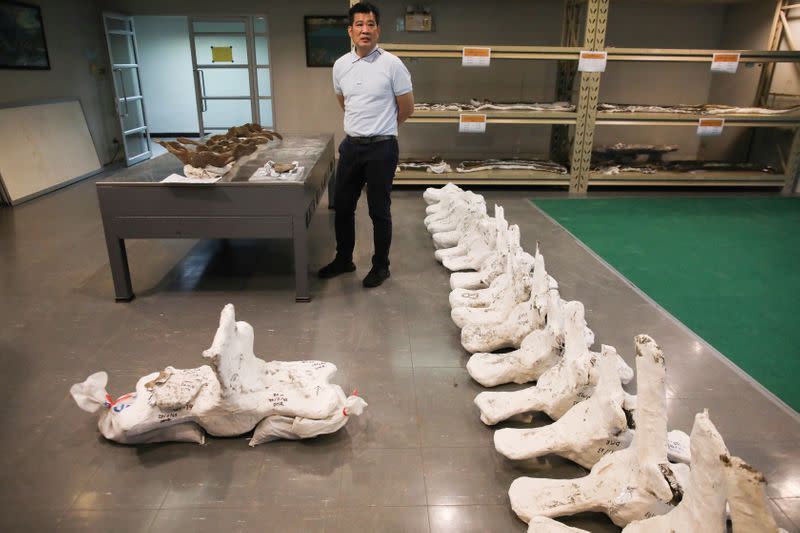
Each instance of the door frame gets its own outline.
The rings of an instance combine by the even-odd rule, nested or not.
[[[103,25],[109,64],[109,70],[111,77],[111,83],[123,151],[125,155],[126,166],[131,166],[152,157],[152,143],[148,126],[141,74],[140,57],[133,16],[112,12],[102,12]],[[113,62],[113,56],[110,35],[130,35],[129,45],[132,45],[132,52],[135,63],[126,64]],[[120,81],[123,94],[122,98],[118,93],[114,78],[117,72],[121,73],[123,69],[135,70],[140,95],[128,97],[125,90],[124,78],[120,74]],[[139,101],[141,106],[142,120],[143,125],[132,130],[125,130],[123,118],[128,113],[128,101]],[[129,152],[126,137],[144,132],[146,151],[131,156]],[[107,19],[113,19],[125,21],[130,24],[130,31],[124,30],[112,30],[108,28]],[[122,108],[123,100],[126,108],[126,114],[123,115]]]
[[[203,119],[204,106],[208,100],[243,100],[245,96],[206,96],[203,69],[223,69],[238,68],[247,70],[250,94],[248,96],[250,103],[252,121],[260,124],[260,100],[269,98],[272,108],[273,124],[270,126],[274,128],[274,100],[271,95],[262,99],[258,89],[258,76],[259,64],[257,60],[255,41],[256,35],[263,35],[267,45],[268,63],[260,67],[269,69],[268,77],[271,89],[272,85],[271,47],[269,40],[269,18],[263,14],[252,14],[248,15],[187,15],[187,21],[192,63],[193,77],[195,85],[195,96],[198,119],[198,125],[200,136],[204,136],[208,127]],[[245,35],[248,62],[246,66],[233,66],[229,64],[219,65],[198,65],[195,39],[195,35]],[[244,22],[245,32],[195,32],[194,27],[194,22],[219,22],[222,21]],[[263,18],[265,23],[265,33],[255,32],[255,21],[257,17]],[[221,129],[211,127],[212,131]]]

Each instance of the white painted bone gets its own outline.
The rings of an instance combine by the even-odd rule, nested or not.
[[[696,415],[691,435],[691,452],[693,463],[681,502],[667,514],[633,522],[623,530],[629,533],[653,533],[679,531],[697,531],[720,532],[726,531],[725,490],[725,471],[722,463],[723,459],[729,459],[728,451],[722,439],[706,413]]]
[[[784,529],[779,528],[770,510],[766,489],[766,480],[761,472],[754,469],[739,457],[731,457],[730,462],[725,464],[726,476],[726,490],[730,511],[733,533],[787,533]]]
[[[463,197],[468,192],[455,186],[455,188],[450,190],[438,189],[437,199],[428,201],[426,198],[427,205],[426,210],[426,216],[431,215],[444,209],[448,209],[454,199]],[[428,190],[423,195],[424,199],[428,193]]]
[[[529,522],[527,533],[591,533],[585,530],[568,526],[550,518],[539,516],[532,518]]]
[[[434,255],[436,260],[443,263],[447,258],[454,259],[462,256],[466,256],[470,250],[479,249],[483,247],[488,249],[487,255],[494,247],[494,235],[496,234],[497,218],[488,216],[478,220],[472,229],[464,233],[456,246],[449,248],[443,248],[435,250]]]
[[[451,310],[451,317],[453,321],[459,328],[463,328],[468,324],[494,324],[502,322],[511,312],[515,306],[523,300],[525,295],[525,287],[508,286],[505,291],[500,291],[494,300],[490,302],[486,307],[457,307]],[[511,263],[511,258],[506,256],[507,263]],[[514,268],[509,265],[508,269]]]
[[[452,183],[448,183],[440,188],[431,187],[426,189],[423,193],[423,198],[428,205],[432,205],[440,202],[443,197],[453,193],[464,192],[461,188]]]
[[[484,223],[480,224],[477,229],[478,237],[467,239],[468,244],[465,243],[465,253],[459,255],[445,254],[442,258],[442,264],[450,271],[477,270],[494,251],[497,245],[497,236],[501,228],[504,232],[508,225],[505,220],[503,207],[495,206],[495,215],[493,219],[489,219]]]
[[[457,231],[461,222],[476,215],[486,214],[486,206],[481,196],[479,202],[468,199],[463,203],[456,206],[452,209],[448,217],[431,222],[427,230],[434,236]]]
[[[433,234],[440,232],[451,231],[456,229],[460,220],[470,212],[475,209],[482,206],[485,211],[485,201],[482,196],[471,192],[467,192],[462,195],[453,198],[449,203],[448,207],[444,207],[433,214],[426,217],[424,222],[429,232]]]
[[[684,488],[683,498],[676,508],[664,515],[633,522],[623,530],[628,533],[670,533],[674,531],[702,531],[725,533],[726,529],[726,499],[730,510],[733,533],[778,533],[784,531],[778,527],[770,511],[765,487],[766,481],[762,474],[737,457],[731,457],[721,437],[705,411],[696,415],[690,440],[693,462],[688,482]]]
[[[544,324],[548,299],[547,291],[557,291],[557,285],[553,279],[547,275],[544,265],[544,259],[538,249],[534,258],[534,267],[532,277],[530,297],[525,301],[516,305],[502,322],[493,323],[489,322],[466,324],[461,333],[462,346],[470,353],[485,352],[490,352],[504,348],[519,348],[523,339],[533,330],[541,328]]]
[[[584,317],[583,305],[578,301],[566,303],[564,310],[565,316],[564,349],[562,358],[555,365],[544,372],[534,386],[514,392],[482,392],[474,399],[481,412],[481,420],[487,424],[492,425],[518,414],[537,411],[543,412],[555,420],[559,418],[574,404],[590,396],[598,378],[595,366],[596,362],[595,354],[586,347],[585,333],[586,327]]]
[[[636,363],[638,378],[638,408],[634,415],[637,429],[630,447],[604,456],[592,468],[586,477],[562,480],[524,477],[515,480],[508,491],[512,508],[523,521],[528,521],[535,516],[559,517],[587,511],[606,513],[616,525],[622,526],[645,517],[663,514],[671,509],[675,494],[680,493],[679,480],[685,477],[688,466],[667,463],[667,451],[665,367],[662,351],[651,338],[640,334],[636,339]]]
[[[466,289],[458,288],[451,290],[449,297],[450,308],[463,307],[487,307],[494,301],[499,298],[504,291],[513,289],[521,290],[524,296],[519,301],[527,300],[530,296],[532,281],[532,271],[535,258],[520,248],[512,257],[512,270],[504,272],[491,281],[488,288],[482,289]]]
[[[476,353],[471,356],[466,367],[472,378],[485,387],[491,387],[512,382],[521,384],[537,380],[544,372],[558,363],[563,353],[563,318],[562,301],[557,291],[549,291],[545,327],[531,331],[522,341],[520,348],[511,352],[499,354],[491,353]],[[588,343],[587,347],[593,343],[593,335]]]
[[[450,277],[450,285],[451,289],[461,288],[466,289],[481,289],[488,288],[493,280],[507,270],[509,256],[513,260],[519,246],[519,228],[516,224],[508,227],[504,220],[498,230],[495,250],[487,257],[475,272],[453,272]]]
[[[502,429],[495,432],[494,441],[497,451],[508,458],[516,460],[535,458],[550,454],[555,454],[571,460],[586,468],[591,468],[602,457],[611,452],[628,447],[633,436],[632,432],[628,429],[627,418],[623,410],[624,392],[621,385],[617,363],[618,354],[612,347],[603,345],[598,361],[598,382],[590,398],[571,407],[561,418],[549,425],[532,429]]]
[[[235,322],[234,307],[229,303],[222,311],[218,328],[211,347],[202,354],[211,364],[192,369],[178,369],[169,367],[141,378],[137,383],[135,392],[113,401],[106,391],[107,373],[95,373],[82,383],[73,385],[70,391],[78,406],[90,412],[101,410],[98,423],[99,430],[106,438],[124,443],[161,442],[171,440],[202,442],[203,436],[200,426],[210,434],[217,436],[241,435],[257,427],[251,445],[277,438],[304,438],[336,431],[346,423],[350,415],[359,415],[367,404],[357,396],[346,397],[341,388],[329,382],[336,370],[335,364],[320,361],[266,362],[253,354],[253,329],[247,322]]]
[[[426,216],[441,212],[448,209],[452,204],[452,202],[464,197],[468,191],[459,190],[451,192],[452,193],[442,195],[439,201],[429,205],[426,208]]]
[[[488,218],[485,202],[480,204],[475,204],[469,209],[458,223],[457,227],[453,231],[435,232],[432,236],[435,249],[447,249],[457,246],[461,239],[472,231],[477,227],[481,220]]]
[[[464,192],[445,196],[438,204],[426,208],[426,213],[428,213],[423,221],[427,229],[431,223],[437,222],[448,218],[456,207],[456,206],[465,204],[467,197],[467,191]]]

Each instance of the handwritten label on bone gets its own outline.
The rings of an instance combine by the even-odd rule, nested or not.
[[[272,404],[273,407],[280,407],[284,406],[288,401],[286,394],[274,392],[268,397],[268,401]]]
[[[169,413],[162,413],[158,414],[158,417],[159,423],[166,423],[171,421],[177,418],[179,413],[175,412],[171,412]]]

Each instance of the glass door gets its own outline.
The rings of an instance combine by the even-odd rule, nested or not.
[[[151,157],[151,142],[147,125],[139,68],[139,56],[136,41],[134,23],[131,16],[104,13],[103,18],[111,71],[116,109],[119,121],[126,163],[128,167]]]
[[[254,36],[253,17],[218,17],[210,18],[190,17],[189,22],[190,41],[195,82],[199,124],[201,136],[212,133],[224,133],[228,128],[252,122],[260,123],[256,65],[254,49]]]
[[[257,93],[257,101],[259,116],[259,123],[264,127],[270,129],[274,129],[274,114],[273,102],[271,92],[271,81],[269,39],[267,21],[265,17],[257,16],[253,17],[255,60],[255,69],[257,81],[256,85]]]

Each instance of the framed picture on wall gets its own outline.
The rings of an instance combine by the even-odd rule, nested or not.
[[[348,16],[304,16],[307,67],[331,67],[337,59],[351,50],[351,42],[347,32]]]
[[[40,7],[35,5],[17,2],[0,1],[0,68],[9,69],[40,69],[49,70],[50,66]]]

